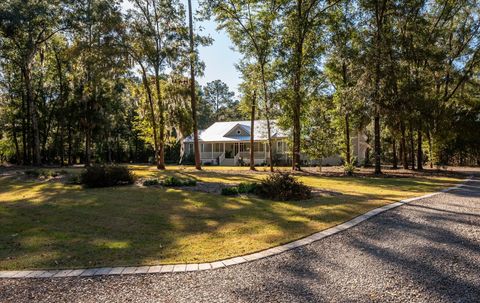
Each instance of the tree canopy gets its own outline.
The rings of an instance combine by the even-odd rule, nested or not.
[[[202,74],[204,66],[198,55],[198,46],[210,44],[212,40],[190,22],[183,0],[131,0],[128,12],[122,9],[120,0],[44,1],[5,0],[0,3],[0,161],[29,165],[54,164],[67,165],[96,162],[153,162],[162,170],[166,163],[188,162],[181,141],[197,129],[203,129],[217,121],[243,120],[254,117],[267,120],[269,151],[273,150],[270,123],[276,120],[290,133],[289,163],[294,170],[308,164],[301,155],[320,158],[339,153],[346,164],[373,165],[379,175],[383,164],[419,170],[425,165],[479,165],[480,160],[480,6],[476,0],[430,0],[408,1],[378,0],[203,0],[194,17],[210,18],[228,35],[241,58],[236,65],[243,77],[238,96],[220,78],[201,87],[194,78]],[[360,132],[366,137],[367,148],[362,163],[353,157],[352,142]]]

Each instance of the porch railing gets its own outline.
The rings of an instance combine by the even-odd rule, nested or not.
[[[212,159],[216,159],[223,153],[221,152],[202,152],[201,155],[201,159],[206,159],[204,160]]]
[[[225,152],[224,152],[220,154],[218,158],[218,165],[221,165],[222,163],[225,159]]]
[[[267,152],[255,152],[254,155],[254,159],[264,159],[269,157],[269,153]],[[250,157],[250,152],[239,152],[240,156],[245,159],[249,159]]]

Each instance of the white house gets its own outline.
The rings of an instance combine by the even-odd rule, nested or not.
[[[229,165],[234,166],[238,165],[242,162],[246,164],[250,164],[250,136],[251,134],[250,121],[233,121],[231,122],[217,122],[204,130],[199,130],[199,138],[202,164],[206,163],[216,165]],[[254,127],[254,163],[259,165],[269,163],[269,155],[268,142],[267,125],[265,120],[256,120]],[[271,132],[273,157],[274,161],[287,161],[287,134],[278,127],[276,121],[271,121]],[[185,154],[193,154],[193,134],[183,140],[185,147]]]
[[[204,130],[199,130],[200,157],[202,164],[236,166],[242,163],[246,165],[250,163],[250,136],[251,134],[250,121],[232,121],[230,122],[217,122]],[[290,158],[290,150],[287,144],[288,133],[279,128],[276,120],[270,122],[272,143],[272,155],[274,163],[279,164],[287,164]],[[268,145],[267,124],[265,120],[256,120],[254,124],[254,164],[260,165],[269,163],[269,152]],[[368,145],[361,140],[357,140],[358,136],[352,139],[352,146],[353,156],[357,157],[360,161]],[[186,155],[194,154],[193,139],[193,134],[183,140]],[[337,165],[341,163],[341,159],[338,155],[334,155],[322,160],[323,165]]]

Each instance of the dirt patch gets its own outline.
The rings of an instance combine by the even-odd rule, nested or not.
[[[340,192],[332,191],[319,189],[317,188],[311,187],[312,197],[330,197],[344,195]]]
[[[222,189],[228,187],[232,187],[237,185],[239,184],[229,184],[218,182],[198,182],[197,180],[197,184],[194,186],[187,186],[177,187],[183,190],[190,191],[195,191],[208,193],[221,194]]]

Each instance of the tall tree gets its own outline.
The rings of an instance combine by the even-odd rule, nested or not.
[[[165,106],[161,90],[161,80],[162,74],[168,64],[178,60],[180,49],[182,45],[184,20],[184,11],[182,5],[176,0],[133,0],[133,8],[129,12],[132,28],[132,34],[135,35],[134,44],[131,49],[137,62],[141,68],[143,78],[148,78],[149,72],[152,72],[154,89],[150,88],[148,79],[144,80],[145,87],[149,93],[149,98],[152,98],[152,91],[155,91],[156,102],[157,106],[157,117],[153,118],[155,112],[151,107],[152,119],[155,120],[158,118],[158,123],[153,121],[154,129],[154,137],[157,136],[156,129],[158,124],[158,140],[156,138],[156,143],[157,169],[165,169],[165,131],[166,127],[165,122]]]
[[[41,165],[40,142],[40,135],[37,105],[37,97],[34,90],[33,83],[32,72],[38,64],[39,58],[39,53],[46,42],[63,29],[64,25],[61,19],[62,14],[61,10],[63,6],[61,1],[35,1],[7,0],[0,3],[0,33],[2,40],[2,52],[8,53],[9,60],[18,67],[21,72],[24,86],[26,103],[28,107],[29,119],[32,132],[32,143],[33,164],[37,165]]]
[[[209,7],[215,16],[216,20],[219,24],[219,28],[225,29],[237,48],[244,55],[243,63],[253,63],[258,68],[262,85],[262,93],[264,109],[264,116],[266,120],[269,151],[269,163],[270,169],[273,173],[273,150],[271,128],[271,92],[269,72],[271,68],[276,42],[275,43],[277,30],[276,23],[277,17],[281,6],[279,2],[275,1],[256,1],[234,0],[227,1],[209,0]]]
[[[282,45],[280,47],[280,52],[283,58],[285,64],[283,68],[286,82],[291,89],[287,106],[291,121],[293,135],[292,154],[292,170],[300,170],[301,160],[301,121],[305,111],[305,102],[310,99],[307,98],[310,81],[318,76],[321,58],[324,48],[321,29],[325,26],[325,13],[331,8],[338,4],[341,1],[303,0],[286,1],[282,9],[282,20],[283,30],[281,36]]]
[[[356,99],[355,83],[358,79],[360,70],[357,66],[359,53],[359,35],[356,29],[358,21],[358,12],[354,11],[353,1],[344,1],[331,9],[328,15],[329,42],[331,46],[327,52],[326,74],[335,91],[333,99],[336,105],[340,117],[338,117],[339,123],[343,129],[343,145],[345,163],[350,164],[352,160],[351,139],[350,131],[352,126],[352,116],[359,107],[359,103]]]
[[[190,73],[190,88],[191,106],[193,126],[194,145],[195,163],[195,167],[197,170],[201,170],[201,161],[200,156],[199,141],[197,121],[197,106],[195,82],[195,65],[196,61],[195,54],[196,56],[195,47],[193,21],[192,3],[191,0],[188,0],[189,27],[189,45]]]
[[[208,82],[203,88],[204,99],[211,104],[214,110],[215,118],[218,121],[225,119],[221,117],[223,109],[229,108],[235,102],[233,98],[235,94],[229,90],[229,88],[226,83],[225,83],[220,80],[213,80],[215,81]]]

